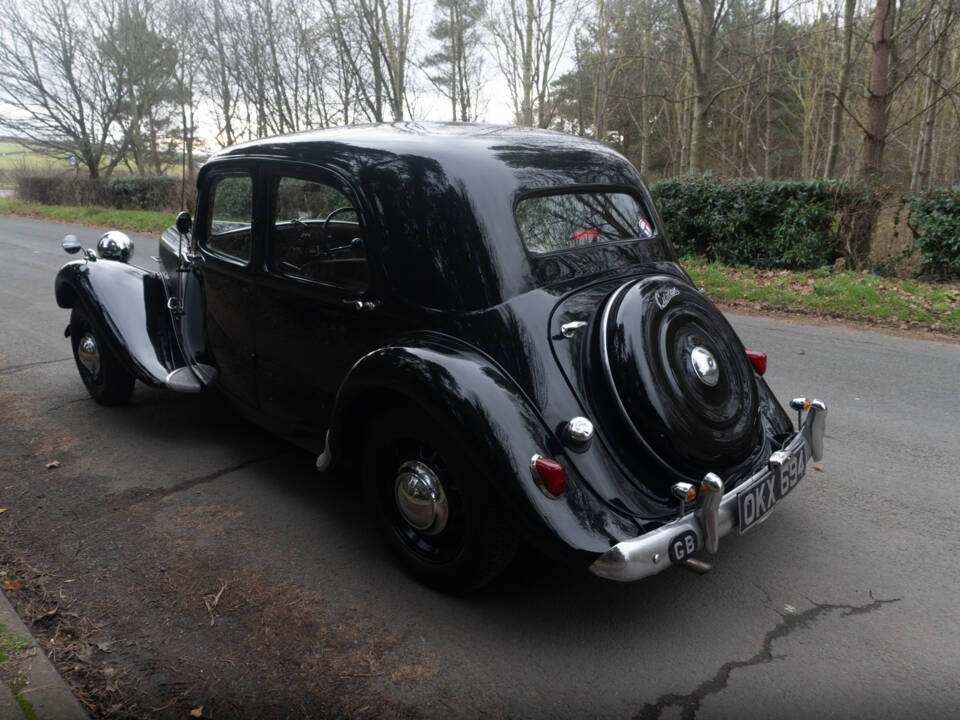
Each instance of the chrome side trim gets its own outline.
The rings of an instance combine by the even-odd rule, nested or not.
[[[715,553],[720,539],[738,526],[738,496],[743,490],[752,486],[771,472],[768,465],[724,495],[719,478],[711,473],[701,483],[701,493],[696,510],[643,535],[617,543],[593,562],[589,568],[593,574],[612,580],[627,582],[640,579],[660,572],[673,563],[662,563],[663,557],[671,557],[670,544],[682,534],[690,531],[697,537],[697,545]],[[805,423],[783,450],[787,453],[803,452],[807,457],[816,457],[813,452],[818,448],[822,453],[822,441],[825,428],[826,404],[816,400],[812,403]],[[715,511],[709,506],[716,503]]]

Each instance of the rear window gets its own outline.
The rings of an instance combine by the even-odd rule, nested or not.
[[[633,195],[623,192],[566,192],[557,194],[532,196],[519,201],[515,210],[517,224],[525,246],[531,253],[540,254],[613,242],[652,238],[655,234],[653,223],[642,204]]]

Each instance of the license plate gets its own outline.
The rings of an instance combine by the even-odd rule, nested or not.
[[[796,486],[805,473],[806,467],[805,447],[801,446],[780,465],[738,495],[739,525],[739,533],[743,534],[765,520],[775,505]]]

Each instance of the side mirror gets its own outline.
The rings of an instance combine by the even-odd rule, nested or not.
[[[175,224],[177,231],[181,234],[185,235],[189,233],[192,227],[192,220],[190,214],[186,211],[182,211],[177,215]]]
[[[61,244],[64,251],[70,254],[76,254],[82,250],[82,246],[76,235],[68,234],[63,239]]]

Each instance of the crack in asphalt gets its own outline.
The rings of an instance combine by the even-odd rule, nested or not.
[[[812,608],[797,614],[781,614],[781,621],[766,634],[760,649],[757,653],[747,660],[730,661],[721,666],[713,677],[705,681],[688,694],[670,693],[662,695],[654,702],[645,704],[641,710],[634,716],[634,720],[657,720],[668,707],[679,707],[682,712],[681,716],[683,720],[694,720],[704,700],[709,696],[721,692],[726,689],[731,675],[734,670],[767,663],[779,658],[772,653],[772,642],[792,634],[796,630],[807,627],[822,615],[838,610],[843,611],[841,617],[853,616],[872,612],[887,604],[899,602],[902,598],[876,600],[863,606],[822,603],[814,603]]]
[[[150,496],[151,500],[163,499],[201,484],[209,483],[219,478],[250,466],[276,458],[280,454],[273,454],[247,460],[235,465],[224,468],[202,476],[186,480],[169,487],[151,491]]]
[[[71,357],[65,358],[44,361],[40,361],[11,366],[0,369],[0,375],[12,374],[24,370],[39,366],[59,363],[74,359]]]

